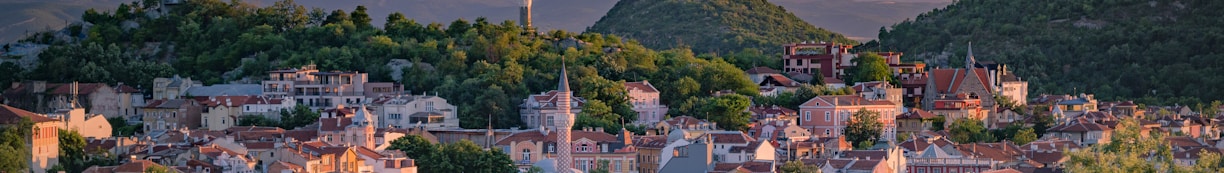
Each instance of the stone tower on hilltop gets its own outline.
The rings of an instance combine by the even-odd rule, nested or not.
[[[520,19],[519,21],[523,28],[528,28],[532,26],[531,19],[531,12],[532,0],[522,0],[522,3],[520,9]]]

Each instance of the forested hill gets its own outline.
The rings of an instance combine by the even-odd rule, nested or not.
[[[418,22],[398,13],[382,16],[370,16],[364,7],[334,11],[310,10],[289,0],[279,1],[264,7],[237,1],[207,0],[190,0],[163,15],[150,15],[157,4],[123,4],[113,9],[88,10],[81,18],[90,25],[67,27],[70,32],[84,37],[58,37],[53,34],[42,34],[31,42],[51,45],[39,55],[37,67],[25,69],[11,63],[0,64],[0,83],[27,80],[44,80],[50,82],[82,82],[123,83],[148,91],[154,78],[179,75],[212,84],[236,82],[259,83],[271,69],[293,68],[315,63],[321,70],[369,72],[369,81],[390,82],[393,74],[403,75],[401,82],[408,91],[440,96],[456,106],[462,127],[483,129],[490,120],[495,128],[522,127],[518,107],[528,95],[556,89],[562,60],[567,61],[571,85],[576,95],[587,100],[574,127],[598,126],[618,133],[622,122],[632,122],[637,117],[626,97],[623,82],[648,80],[664,93],[659,101],[672,107],[673,115],[708,114],[711,120],[728,129],[746,129],[748,116],[742,112],[749,104],[747,97],[735,95],[713,98],[712,91],[732,90],[745,95],[756,95],[758,89],[739,68],[720,57],[698,56],[686,49],[656,51],[632,42],[623,42],[619,37],[590,33],[580,35],[564,31],[546,31],[546,35],[528,32],[513,21],[465,20],[455,20],[447,24]],[[391,67],[386,64],[396,58],[413,62],[409,67]],[[386,20],[385,25],[376,28],[372,20]]]
[[[937,9],[919,16],[915,20],[901,22],[880,33],[884,49],[892,49],[906,52],[907,58],[922,59],[937,63],[948,62],[953,66],[962,66],[967,43],[972,41],[977,61],[991,60],[1009,64],[1010,69],[1029,82],[1032,94],[1083,92],[1096,93],[1100,99],[1136,99],[1148,103],[1188,103],[1224,99],[1224,63],[1224,10],[1224,1],[1212,0],[1086,0],[1075,1],[1055,0],[1027,1],[989,0],[960,0],[942,9]]]
[[[694,52],[717,52],[721,53],[741,51],[746,48],[753,48],[767,52],[780,52],[780,44],[803,41],[829,41],[847,43],[856,42],[842,35],[809,24],[779,6],[763,0],[621,0],[603,17],[586,31],[591,32],[613,34],[637,40],[648,48],[665,49],[681,46],[690,46]]]

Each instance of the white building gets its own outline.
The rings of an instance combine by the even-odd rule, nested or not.
[[[638,114],[638,119],[633,123],[638,124],[653,124],[662,121],[668,111],[668,107],[660,103],[660,92],[652,84],[647,81],[642,81],[640,82],[625,82],[624,85],[627,91],[628,99],[633,107],[632,109]]]
[[[391,96],[379,98],[373,101],[371,106],[377,115],[376,124],[380,127],[386,127],[405,128],[418,126],[423,126],[427,129],[455,129],[459,128],[459,120],[456,113],[458,111],[456,106],[448,103],[446,99],[437,96],[419,95],[409,95],[407,96]]]
[[[522,120],[527,127],[540,127],[542,126],[551,129],[555,129],[558,124],[557,116],[564,116],[565,112],[557,107],[559,91],[555,90],[531,96],[524,99],[524,103],[520,106],[520,112]],[[570,106],[570,113],[576,114],[580,113],[582,108],[585,104],[585,100],[579,97],[571,97]]]

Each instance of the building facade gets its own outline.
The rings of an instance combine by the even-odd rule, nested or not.
[[[273,98],[292,96],[296,103],[307,105],[313,108],[328,108],[344,104],[353,104],[366,103],[365,97],[384,95],[392,95],[402,90],[402,86],[391,83],[376,83],[368,82],[368,73],[335,71],[325,72],[318,70],[314,64],[295,69],[286,69],[270,71],[267,77],[261,84],[264,94]]]
[[[813,130],[812,134],[817,136],[834,137],[841,136],[845,127],[847,122],[851,120],[854,113],[863,110],[875,112],[879,115],[878,121],[883,124],[881,138],[885,140],[894,140],[896,132],[895,119],[897,114],[901,112],[902,108],[899,104],[884,100],[871,100],[855,95],[842,95],[840,96],[819,96],[811,99],[800,105],[800,126]]]
[[[660,102],[660,93],[649,81],[642,81],[640,82],[625,82],[624,85],[627,90],[628,99],[633,107],[633,110],[638,113],[638,119],[633,123],[638,124],[650,124],[662,121],[668,111],[668,107],[664,105]]]
[[[455,129],[459,128],[459,120],[457,116],[457,107],[447,102],[447,100],[438,96],[420,95],[408,95],[404,96],[391,96],[379,98],[372,102],[371,107],[377,116],[375,120],[378,127],[385,127],[406,128],[410,127],[423,126],[427,129]]]

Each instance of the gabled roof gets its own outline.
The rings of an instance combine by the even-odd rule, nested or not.
[[[736,131],[732,131],[730,132],[711,132],[707,133],[708,137],[712,137],[714,143],[746,144],[750,142],[755,141],[751,137],[746,134],[742,132]]]
[[[879,150],[851,150],[842,152],[843,158],[855,158],[863,160],[880,160],[885,159],[888,155],[887,151]]]
[[[1081,132],[1098,131],[1102,131],[1113,130],[1105,125],[1090,121],[1082,117],[1081,117],[1073,121],[1050,128],[1046,131],[1057,132]]]
[[[643,92],[654,93],[660,92],[657,89],[647,81],[643,81],[639,82],[625,82],[624,85],[625,86],[627,90],[639,90]]]
[[[247,103],[247,100],[255,97],[256,96],[237,95],[235,96],[197,96],[193,98],[202,105],[209,107],[225,106],[230,107],[239,107]]]
[[[749,111],[753,113],[754,114],[761,114],[759,115],[770,114],[782,115],[784,114],[789,115],[793,115],[797,113],[797,111],[785,107],[775,106],[753,106],[749,108]]]
[[[928,79],[936,84],[934,90],[938,93],[942,93],[946,94],[951,93],[955,93],[960,90],[961,84],[967,81],[980,83],[984,86],[990,86],[986,70],[982,68],[975,68],[971,71],[976,74],[977,78],[967,78],[967,70],[959,68],[954,69],[933,69],[928,71]]]
[[[144,108],[149,109],[177,109],[182,107],[183,105],[192,103],[195,100],[181,99],[161,99],[159,100],[153,100],[146,104]]]
[[[906,112],[899,115],[897,115],[896,119],[927,119],[934,118],[938,117],[938,116],[928,111],[914,108],[911,108],[909,112]]]
[[[875,88],[882,87],[888,85],[888,83],[879,81],[874,81],[870,82],[865,82],[859,83],[853,86],[852,89],[854,89],[857,93],[861,93],[865,91],[870,91],[870,89]]]
[[[38,114],[17,108],[6,105],[0,104],[0,124],[10,124],[15,123],[19,121],[23,118],[29,118],[32,122],[37,123],[54,121],[58,121],[57,120]]]
[[[344,131],[346,126],[352,125],[352,117],[342,117],[338,118],[319,118],[319,131]]]
[[[780,74],[770,74],[765,77],[758,85],[761,86],[768,86],[773,85],[771,86],[792,87],[797,87],[801,84],[800,83]]]

